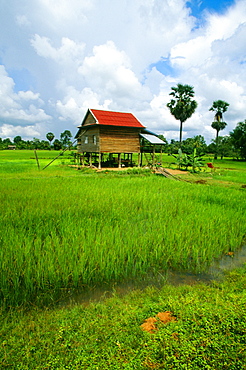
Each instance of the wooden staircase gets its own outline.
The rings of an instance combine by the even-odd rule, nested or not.
[[[177,177],[170,173],[168,170],[161,167],[159,167],[155,169],[155,172],[156,174],[166,176],[164,177],[169,178],[171,179],[180,181],[180,178]]]

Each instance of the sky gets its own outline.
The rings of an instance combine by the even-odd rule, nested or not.
[[[166,105],[170,100],[171,88],[179,83],[193,86],[198,106],[195,113],[183,125],[183,139],[197,135],[203,135],[208,144],[215,138],[215,130],[210,127],[215,113],[208,110],[216,100],[224,100],[230,104],[228,111],[223,115],[228,127],[219,134],[226,135],[236,127],[237,123],[246,120],[246,0],[240,0],[48,0],[0,0],[0,137],[13,139],[17,135],[26,140],[36,138],[44,140],[47,132],[53,132],[57,139],[64,130],[70,130],[74,137],[88,108],[101,109],[123,112],[131,112],[150,130],[165,136],[168,141],[179,139],[179,122],[170,113]]]

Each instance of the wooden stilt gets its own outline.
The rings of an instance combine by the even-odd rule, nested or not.
[[[141,153],[138,153],[138,167],[140,167],[141,159]]]
[[[118,156],[118,167],[121,168],[121,153],[119,153]]]
[[[98,161],[99,159],[98,168],[99,169],[101,169],[101,154],[99,151],[99,156]]]
[[[155,166],[155,144],[153,147],[153,156],[152,165]]]

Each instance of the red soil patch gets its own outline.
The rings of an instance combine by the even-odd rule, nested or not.
[[[234,256],[234,252],[227,252],[226,255],[231,256],[231,257]]]
[[[154,331],[158,330],[156,323],[159,321],[163,323],[163,324],[167,324],[167,323],[172,321],[176,321],[176,319],[169,310],[165,312],[160,312],[155,316],[157,317],[151,317],[145,320],[145,321],[141,326],[142,330],[152,333]]]
[[[167,312],[159,312],[157,315],[157,316],[160,320],[161,322],[165,324],[171,321],[175,321],[176,319],[173,315],[172,317],[172,313],[169,311],[165,311]]]
[[[146,319],[144,323],[141,326],[142,330],[149,332],[153,332],[153,331],[157,330],[157,328],[155,324],[157,321],[158,320],[154,317],[149,317],[151,318]]]

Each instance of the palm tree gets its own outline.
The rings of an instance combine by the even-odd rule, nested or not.
[[[172,92],[170,94],[173,98],[167,105],[168,109],[169,107],[170,112],[176,119],[180,121],[180,137],[179,141],[181,146],[182,141],[182,137],[183,123],[189,118],[190,118],[195,111],[197,107],[197,102],[191,99],[194,97],[194,90],[192,86],[188,85],[177,84],[177,87],[173,87],[171,88]]]
[[[51,145],[51,143],[55,136],[53,133],[50,132],[46,134],[47,141],[48,139],[50,143],[50,147]]]
[[[216,146],[216,150],[214,155],[214,159],[217,159],[218,150],[218,146],[219,142],[218,139],[219,135],[219,131],[225,129],[227,123],[223,121],[223,112],[224,114],[227,110],[230,104],[222,100],[216,100],[218,101],[214,101],[212,107],[208,110],[211,111],[215,111],[214,121],[212,122],[211,127],[215,129],[216,131],[216,140],[215,138]]]

